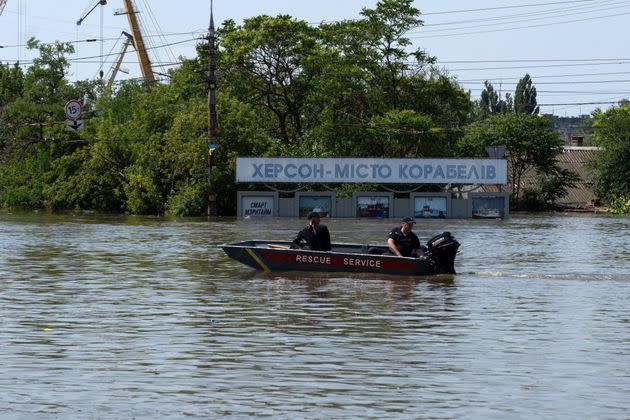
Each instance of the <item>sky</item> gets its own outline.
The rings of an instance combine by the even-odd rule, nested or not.
[[[487,79],[499,92],[513,94],[518,80],[529,73],[537,90],[541,112],[567,117],[589,114],[598,107],[605,110],[621,99],[630,97],[630,44],[625,28],[630,20],[630,0],[476,0],[415,0],[413,5],[422,12],[423,26],[408,33],[414,48],[420,48],[437,58],[439,66],[477,99]],[[18,60],[26,67],[34,55],[24,45],[31,36],[43,42],[63,41],[75,43],[76,52],[71,58],[70,81],[97,78],[101,68],[106,78],[122,46],[121,31],[129,31],[126,16],[114,14],[123,8],[123,0],[108,0],[106,5],[96,7],[78,27],[75,22],[99,0],[8,0],[0,19],[0,62],[12,64]],[[154,71],[161,72],[177,63],[180,57],[194,57],[196,44],[207,31],[210,13],[210,0],[135,0]],[[374,8],[377,0],[214,0],[214,20],[217,27],[228,18],[239,24],[246,18],[265,14],[273,16],[287,14],[312,24],[358,18],[363,8]],[[121,68],[129,73],[119,73],[117,79],[141,77],[135,53],[130,49]]]

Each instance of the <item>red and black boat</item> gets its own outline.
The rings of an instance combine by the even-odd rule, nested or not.
[[[378,246],[355,244],[332,244],[332,251],[314,251],[306,249],[291,249],[291,242],[286,241],[250,240],[221,245],[221,247],[229,257],[253,268],[270,272],[285,271],[365,272],[386,274],[411,275],[455,274],[454,262],[460,243],[448,232],[444,232],[429,240],[425,249],[425,256],[416,258],[400,257],[393,255],[387,255],[388,249],[386,245]]]

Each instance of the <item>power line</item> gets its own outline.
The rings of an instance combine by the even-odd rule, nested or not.
[[[494,67],[472,68],[446,69],[451,72],[460,71],[479,71],[494,70],[515,69],[546,68],[569,67],[592,66],[617,65],[621,65],[630,64],[630,61],[620,60],[622,61],[610,62],[580,63],[562,64],[541,65],[529,66],[510,66]]]
[[[576,77],[615,75],[623,74],[626,75],[630,73],[630,72],[626,71],[621,72],[610,72],[588,73],[549,75],[536,75],[532,74],[530,75],[532,79],[557,78]],[[501,77],[497,76],[495,77],[489,77],[478,79],[473,79],[455,80],[459,83],[473,83],[475,82],[482,83],[486,81],[493,81],[498,80],[502,81],[515,80],[519,80],[523,77]],[[532,84],[537,84],[542,82],[536,82]]]
[[[67,62],[88,62],[84,60],[99,59],[105,57],[117,56],[119,53],[111,53],[109,54],[97,55],[84,57],[72,58],[68,58]],[[164,48],[173,45],[181,44],[199,40],[203,38],[194,38],[185,40],[171,43],[147,48],[147,50],[152,49]],[[23,61],[19,64],[31,63],[34,61],[30,60],[28,61]],[[16,60],[7,60],[7,62],[16,62]]]
[[[520,5],[506,6],[492,7],[488,8],[468,9],[453,10],[449,11],[434,12],[422,13],[423,16],[434,15],[462,13],[485,11],[505,9],[511,9],[531,7],[536,7],[548,5],[567,4],[582,3],[586,3],[596,1],[594,0],[575,0],[573,1],[565,1],[555,2],[539,3]]]
[[[622,91],[616,90],[612,91],[608,90],[586,91],[562,90],[537,90],[537,94],[556,95],[606,95],[617,94],[630,95],[630,91]],[[482,88],[469,88],[465,90],[474,91],[482,91],[486,89]]]
[[[482,22],[486,22],[490,20],[499,20],[516,18],[521,17],[537,16],[543,14],[547,14],[556,12],[560,13],[567,12],[567,7],[559,7],[561,8],[546,9],[546,10],[531,12],[519,13],[510,15],[490,16],[484,16],[480,18],[471,19],[447,22],[431,23],[426,23],[421,26],[424,28],[429,27],[453,25],[458,25],[467,23]],[[600,5],[594,6],[586,5],[584,6],[578,6],[570,10],[573,12],[577,10],[591,9],[591,11],[595,10],[599,10]],[[610,0],[608,1],[604,1],[604,3],[610,3],[609,6],[617,4],[627,4],[627,1],[621,1],[616,3]]]
[[[95,38],[88,38],[80,40],[60,41],[40,43],[40,45],[44,45],[51,46],[57,43],[90,43],[102,41],[116,41],[120,39],[120,35],[119,37]],[[204,35],[206,31],[204,30],[194,30],[196,31],[180,32],[176,32],[164,34],[152,34],[147,35],[143,34],[143,38],[161,37],[170,36],[174,36],[191,35],[195,36],[200,35]],[[27,47],[27,44],[16,44],[12,45],[0,45],[0,48],[16,48]]]
[[[525,62],[576,62],[604,61],[609,61],[630,60],[630,58],[581,58],[577,59],[520,59],[498,60],[438,60],[439,63],[457,64],[466,63],[502,63]]]
[[[565,103],[538,103],[537,106],[558,106],[569,105],[573,106],[586,105],[609,104],[617,104],[621,101],[598,101],[594,102],[587,102]]]
[[[515,19],[507,18],[503,16],[486,18],[480,21],[485,22],[493,20],[501,20],[501,22],[497,22],[478,24],[471,26],[463,26],[455,28],[449,28],[425,30],[424,28],[431,26],[445,25],[449,23],[429,25],[424,25],[420,30],[409,32],[409,34],[420,33],[424,34],[429,33],[435,33],[477,28],[490,26],[492,27],[503,26],[511,24],[534,21],[538,21],[571,16],[587,14],[623,8],[627,7],[629,2],[625,1],[620,5],[604,8],[591,8],[591,10],[587,10],[579,11],[573,10],[569,12],[565,10],[553,11],[548,11],[526,14],[523,16],[537,16],[524,19]],[[497,28],[497,30],[502,29],[506,30],[512,28]],[[449,24],[457,24],[457,22],[453,22]],[[469,22],[479,21],[480,20],[473,20]],[[540,17],[541,14],[545,16]]]
[[[581,22],[602,19],[607,18],[624,16],[630,14],[630,12],[625,13],[620,13],[609,15],[599,16],[588,18],[554,22],[532,25],[520,26],[509,28],[504,28],[488,30],[456,33],[449,34],[433,35],[421,36],[423,35],[415,36],[409,36],[410,39],[418,39],[442,37],[446,37],[468,35],[488,33],[509,31],[521,29],[529,29],[539,27],[549,26],[561,24]]]
[[[546,82],[532,82],[532,85],[540,85],[549,84],[553,85],[568,84],[590,84],[609,83],[607,84],[614,83],[626,83],[630,82],[630,79],[624,79],[620,80],[608,80],[586,81],[568,81]],[[512,85],[516,85],[519,83],[511,82],[503,82],[502,80],[501,84]],[[472,83],[474,82],[456,81],[459,83]]]

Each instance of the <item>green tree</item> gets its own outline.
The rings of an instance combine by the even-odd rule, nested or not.
[[[515,112],[519,112],[527,114],[538,115],[539,111],[536,98],[537,94],[536,89],[532,84],[531,76],[527,73],[523,78],[519,80],[515,93],[514,100],[514,108]]]
[[[379,72],[375,74],[377,83],[385,88],[383,92],[388,101],[391,108],[397,108],[401,106],[400,99],[400,84],[409,69],[408,58],[414,55],[420,64],[428,58],[424,51],[418,50],[409,53],[408,48],[411,42],[404,34],[424,24],[420,17],[420,11],[412,6],[414,0],[380,0],[374,9],[363,8],[361,14],[366,20],[366,33],[369,37],[367,46],[374,49],[376,61],[382,63]]]
[[[69,99],[83,98],[87,85],[71,86],[65,78],[68,67],[67,56],[74,51],[72,45],[64,43],[43,44],[34,39],[29,39],[27,48],[36,49],[40,52],[22,78],[20,71],[13,70],[11,80],[15,83],[9,90],[13,95],[14,100],[2,106],[3,135],[5,139],[2,144],[4,153],[0,165],[0,205],[12,207],[19,203],[26,207],[43,207],[45,203],[44,189],[46,174],[50,169],[54,160],[75,149],[77,145],[65,141],[79,138],[76,134],[67,134],[64,124],[64,104]],[[29,168],[26,173],[20,174],[24,168]]]
[[[237,26],[231,21],[225,22],[221,32],[223,50],[221,64],[225,76],[222,80],[230,82],[223,85],[226,90],[240,100],[258,107],[267,117],[275,119],[278,137],[288,144],[298,144],[304,133],[304,118],[303,109],[307,94],[311,86],[314,68],[310,67],[308,61],[318,48],[316,32],[307,22],[296,20],[286,15],[274,17],[262,16],[246,19],[243,26]],[[267,124],[270,128],[275,125]]]
[[[593,125],[594,130],[593,142],[602,149],[597,152],[593,165],[596,171],[593,186],[596,193],[609,202],[620,196],[630,196],[630,105],[618,108],[611,108],[604,112],[598,110],[593,113],[594,120]]]
[[[558,133],[554,132],[551,127],[551,123],[547,118],[518,113],[499,114],[474,124],[465,134],[458,143],[460,156],[473,157],[486,157],[485,146],[492,146],[505,145],[508,164],[508,179],[514,198],[513,202],[518,203],[521,197],[521,191],[523,175],[529,170],[534,169],[540,174],[551,174],[560,172],[556,162],[556,156],[562,151],[562,141]]]
[[[24,82],[24,74],[17,62],[14,66],[4,65],[0,64],[0,109],[4,106],[23,94]]]
[[[505,93],[505,99],[501,99],[499,94],[491,83],[487,79],[484,83],[484,88],[481,93],[479,101],[476,104],[476,115],[478,119],[484,119],[496,114],[513,112],[514,106],[513,99],[509,93]]]
[[[8,122],[7,115],[5,115],[5,107],[23,95],[24,75],[20,67],[17,63],[12,67],[0,64],[0,127],[3,127],[0,131],[0,166],[5,159],[4,152],[9,143],[10,136],[7,129]]]
[[[429,157],[435,153],[429,149],[432,142],[430,130],[433,124],[430,117],[419,114],[411,110],[392,110],[381,116],[373,116],[368,133],[370,134],[362,146],[364,156],[403,157],[422,156],[426,153]]]
[[[423,23],[411,0],[382,0],[372,9],[364,9],[359,19],[314,26],[287,16],[248,18],[240,27],[228,20],[220,30],[217,59],[219,73],[217,165],[214,170],[221,214],[234,214],[237,188],[251,188],[234,182],[235,156],[333,156],[337,155],[450,156],[470,113],[470,98],[457,84],[434,68],[434,59],[420,50],[411,51],[407,32]],[[131,80],[106,90],[100,81],[67,82],[68,57],[73,47],[66,43],[44,44],[32,39],[28,45],[39,50],[39,56],[23,74],[19,67],[0,67],[0,148],[0,205],[128,211],[133,213],[190,215],[204,213],[206,196],[207,88],[207,45],[198,46],[198,56],[169,71],[169,82],[150,84]],[[64,127],[63,104],[70,99],[84,99],[86,130],[69,134]]]
[[[526,210],[532,210],[534,211],[554,208],[557,199],[567,196],[569,188],[573,188],[580,179],[579,175],[567,169],[561,168],[553,168],[549,173],[543,174],[539,174],[536,178],[535,185],[523,188],[523,196],[521,202],[522,207]]]

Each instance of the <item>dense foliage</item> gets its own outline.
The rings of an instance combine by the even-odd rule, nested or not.
[[[594,113],[594,129],[593,142],[602,148],[598,153],[593,164],[596,170],[596,175],[594,183],[594,189],[600,196],[609,202],[623,203],[625,199],[617,199],[630,196],[630,105],[627,104],[618,108],[612,108],[605,112],[598,111]]]
[[[428,157],[485,156],[484,145],[507,144],[516,197],[520,196],[520,177],[528,167],[537,167],[550,177],[559,140],[544,119],[535,116],[535,92],[528,75],[517,91],[518,101],[500,101],[489,83],[483,105],[471,103],[469,93],[434,67],[435,59],[422,50],[411,50],[406,33],[422,25],[420,11],[412,7],[413,0],[382,0],[372,9],[364,8],[359,19],[314,25],[288,16],[256,16],[238,25],[228,19],[218,30],[217,165],[214,170],[220,214],[234,214],[236,207],[235,156],[337,156]],[[19,66],[0,65],[0,207],[83,209],[114,212],[187,215],[204,214],[207,189],[206,145],[207,141],[207,89],[208,45],[199,45],[197,57],[183,61],[163,83],[122,82],[110,90],[99,80],[68,83],[68,56],[74,48],[68,43],[44,44],[32,39],[28,47],[39,50],[39,56],[24,73]],[[71,98],[83,101],[85,130],[66,132],[63,104]],[[488,118],[470,127],[471,122]],[[545,192],[553,200],[554,192]]]
[[[506,114],[498,114],[476,123],[470,128],[458,143],[459,151],[462,156],[477,157],[486,157],[485,146],[506,146],[506,157],[508,161],[508,179],[513,196],[513,203],[519,204],[524,175],[529,171],[534,170],[540,175],[560,177],[573,175],[561,170],[557,165],[556,156],[561,152],[563,143],[559,134],[551,130],[548,118],[522,113],[510,113]]]
[[[513,113],[514,112],[534,115],[538,115],[539,111],[537,104],[537,92],[535,87],[529,74],[525,74],[519,81],[513,96],[510,92],[506,92],[503,99],[490,82],[486,80],[479,100],[474,103],[473,114],[479,119],[484,119],[497,114]]]

